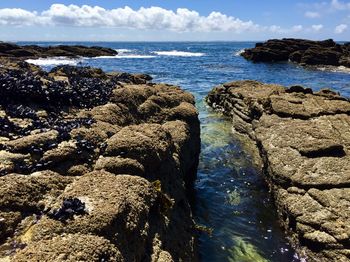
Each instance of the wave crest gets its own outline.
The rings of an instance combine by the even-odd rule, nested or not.
[[[236,56],[240,56],[245,50],[246,49],[240,49],[242,50],[238,50],[237,53],[236,51],[234,55]]]
[[[102,56],[91,58],[94,59],[141,59],[154,58],[157,56],[151,55],[142,55],[134,54],[131,54],[127,55],[123,55],[107,56]]]
[[[205,55],[204,53],[194,52],[179,51],[175,50],[170,50],[172,51],[154,51],[153,53],[158,55],[161,56],[172,56],[189,57],[200,57]]]
[[[81,63],[81,59],[70,59],[66,57],[53,57],[51,58],[46,58],[30,59],[24,60],[27,62],[35,65],[42,66],[49,66],[68,65],[77,65],[80,61]]]

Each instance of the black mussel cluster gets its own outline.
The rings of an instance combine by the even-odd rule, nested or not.
[[[63,141],[71,140],[70,132],[74,129],[81,127],[90,127],[95,121],[90,118],[67,118],[66,116],[72,109],[83,108],[90,108],[107,102],[114,86],[113,81],[106,80],[106,76],[102,70],[98,69],[79,67],[62,67],[55,69],[49,73],[42,72],[40,75],[27,69],[25,70],[20,67],[19,69],[0,68],[0,110],[3,111],[0,117],[0,136],[13,140],[36,133],[46,132],[52,130],[58,131],[58,136],[55,141],[45,144],[35,144],[29,148],[19,150],[15,148],[12,148],[4,143],[0,143],[0,150],[5,150],[17,153],[30,153],[31,157],[31,162],[22,165],[18,167],[18,171],[23,174],[28,174],[32,172],[43,170],[48,168],[52,163],[41,161],[44,153],[48,150],[56,148]],[[76,140],[79,158],[84,158],[85,163],[93,161],[94,150],[97,146],[86,140],[78,137]],[[55,81],[52,75],[64,75],[68,77],[68,81]],[[101,77],[94,77],[100,73]]]
[[[87,214],[86,210],[85,209],[85,203],[83,203],[80,199],[76,198],[66,198],[68,199],[64,199],[62,205],[59,209],[48,212],[48,216],[53,219],[63,222],[74,217],[74,215],[82,215]]]
[[[8,104],[6,108],[5,109],[6,115],[15,118],[29,118],[34,120],[38,119],[36,112],[34,109],[28,106],[20,104]]]
[[[62,65],[54,68],[49,72],[52,74],[63,75],[69,77],[76,77],[95,78],[97,77],[102,78],[106,78],[106,74],[104,73],[102,69],[89,67],[83,67],[66,65]]]
[[[81,137],[77,137],[76,140],[76,145],[78,149],[78,154],[82,154],[84,152],[88,152],[92,154],[93,153],[95,148],[96,148],[96,145],[95,145],[91,142]]]
[[[8,70],[5,72],[1,72],[0,77],[0,103],[5,105],[14,101],[23,102],[21,101],[36,102],[42,102],[43,95],[43,89],[42,84],[39,77],[34,75],[29,72],[26,72],[22,70],[15,70]]]
[[[70,81],[70,85],[72,89],[70,99],[72,105],[80,107],[88,108],[99,105],[107,103],[111,94],[114,85],[111,82],[103,81],[97,78],[72,77],[69,81]]]
[[[6,137],[13,138],[13,135],[20,134],[21,134],[23,130],[21,128],[11,121],[6,117],[0,117],[0,136],[2,137]]]
[[[68,75],[68,83],[64,81],[55,81],[47,75],[44,79],[37,75],[35,75],[29,71],[19,70],[15,69],[2,71],[0,74],[0,103],[4,105],[12,103],[30,104],[35,103],[45,108],[54,108],[58,106],[92,107],[98,105],[106,103],[112,91],[114,84],[110,81],[104,80],[100,78],[91,77],[87,77],[89,69],[83,67],[81,68],[74,68],[70,67],[65,70],[71,69],[74,73]]]
[[[14,169],[23,174],[27,174],[38,171],[47,169],[53,162],[43,162],[41,159],[44,153],[49,150],[57,147],[60,142],[71,139],[70,132],[74,129],[81,127],[90,127],[94,122],[94,120],[90,118],[62,119],[49,117],[49,118],[42,120],[37,120],[33,121],[32,125],[26,128],[20,128],[6,118],[0,118],[0,136],[7,137],[11,139],[29,135],[32,130],[40,130],[43,132],[51,130],[55,130],[59,132],[57,139],[53,142],[45,144],[38,144],[32,145],[29,149],[24,152],[18,152],[3,144],[0,144],[0,150],[5,150],[18,153],[30,153],[32,160],[31,164],[27,163],[16,167]],[[93,161],[92,156],[96,146],[88,141],[78,137],[77,139],[78,154],[83,154],[87,157],[86,161],[90,162]],[[0,176],[7,174],[5,173],[0,173]]]

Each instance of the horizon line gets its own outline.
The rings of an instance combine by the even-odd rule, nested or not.
[[[233,42],[237,43],[242,42],[265,42],[269,40],[276,39],[299,39],[317,41],[322,41],[326,40],[331,39],[336,42],[350,42],[350,40],[338,40],[331,38],[326,38],[319,40],[309,39],[305,38],[285,37],[281,38],[272,38],[260,40],[104,40],[100,41],[92,40],[0,40],[0,44],[2,41],[3,43],[10,42],[16,43],[25,42],[35,42],[39,43],[41,42],[46,43],[50,43],[50,42],[54,43],[61,42],[69,43],[80,42],[103,43],[156,43],[179,42],[191,42],[195,43],[216,42]]]

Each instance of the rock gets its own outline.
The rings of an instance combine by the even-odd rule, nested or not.
[[[30,155],[28,154],[25,155],[12,153],[5,151],[0,151],[0,175],[11,173],[15,172],[28,167],[31,163],[30,162]]]
[[[252,142],[256,145],[263,163],[263,169],[264,177],[269,185],[276,203],[281,223],[289,234],[301,255],[306,254],[308,261],[348,261],[350,257],[347,252],[350,233],[349,218],[349,208],[350,202],[348,188],[350,181],[350,102],[333,91],[325,90],[313,93],[307,89],[298,86],[287,89],[280,86],[264,84],[252,81],[241,81],[224,84],[213,89],[207,97],[207,101],[211,106],[227,115],[232,116],[233,124],[237,131],[247,135]]]
[[[44,47],[35,46],[33,45],[21,46],[9,43],[2,42],[0,45],[0,55],[8,57],[26,58],[31,57],[29,58],[52,57],[62,56],[69,57],[86,57],[109,56],[113,56],[119,54],[113,49],[94,46],[90,47],[75,45],[63,45]]]
[[[63,141],[62,143],[58,144],[57,148],[56,148],[46,151],[41,159],[42,162],[48,162],[57,163],[68,160],[72,159],[73,160],[78,154],[78,149],[76,143],[73,141]]]
[[[150,75],[144,74],[131,74],[123,72],[110,72],[112,73],[108,73],[108,76],[112,78],[113,80],[114,81],[131,84],[145,84],[153,79],[152,78]]]
[[[58,195],[72,180],[71,178],[62,176],[51,171],[42,171],[34,173],[30,175],[24,175],[12,174],[0,177],[0,186],[1,198],[0,203],[1,209],[11,209],[18,211],[24,212],[40,211],[42,207],[40,201],[44,201],[46,196]]]
[[[68,235],[57,236],[50,240],[42,240],[26,247],[15,255],[14,260],[19,262],[36,261],[68,261],[72,262],[77,261],[106,261],[123,262],[124,260],[117,247],[104,238],[92,235],[76,234],[66,234]]]
[[[18,224],[26,217],[30,214],[40,214],[46,201],[49,202],[51,197],[57,197],[72,180],[69,178],[62,177],[54,172],[48,171],[44,171],[42,172],[34,173],[28,176],[13,174],[0,177],[0,192],[1,196],[0,205],[0,241],[2,241],[15,232]]]
[[[69,187],[53,205],[51,209],[56,209],[56,207],[61,207],[62,200],[69,198],[77,198],[86,206],[86,214],[80,215],[75,215],[73,219],[66,220],[65,224],[48,218],[44,219],[41,224],[35,225],[33,229],[33,241],[45,238],[58,233],[61,234],[64,232],[89,234],[87,233],[92,233],[99,236],[103,236],[119,246],[123,256],[129,261],[140,261],[142,256],[145,252],[145,248],[149,227],[148,218],[151,214],[152,206],[156,204],[156,193],[151,184],[145,179],[135,176],[130,176],[122,175],[116,176],[113,174],[101,171],[96,171],[85,175],[80,178]]]
[[[349,66],[348,60],[350,59],[347,45],[342,45],[336,44],[333,40],[329,39],[324,41],[315,41],[299,39],[273,39],[263,43],[258,43],[255,48],[247,49],[241,54],[243,57],[254,62],[264,62],[291,61],[303,65],[314,65]]]
[[[12,234],[15,230],[17,225],[21,222],[22,218],[22,216],[21,212],[8,212],[0,211],[0,240],[3,241],[8,236]],[[0,253],[1,255],[1,251]]]
[[[143,176],[145,171],[143,165],[141,164],[137,161],[133,159],[129,158],[113,157],[100,157],[97,161],[95,166],[95,170],[105,170],[112,173],[117,174],[127,174],[139,176]]]
[[[22,61],[2,57],[0,63],[0,195],[0,260],[29,261],[71,261],[81,260],[104,261],[197,261],[195,229],[187,193],[193,189],[199,157],[200,145],[198,113],[194,105],[194,97],[175,86],[150,83],[150,76],[121,73],[106,73],[99,69],[87,67],[60,66],[48,72]],[[71,53],[73,49],[62,48],[50,50],[50,54]],[[30,46],[31,52],[41,54],[47,51],[39,47]],[[8,46],[14,50],[23,50],[19,47]]]
[[[134,159],[144,166],[146,172],[151,172],[156,170],[162,162],[171,156],[170,154],[172,145],[171,137],[169,133],[164,130],[160,124],[143,124],[141,125],[129,126],[124,128],[116,134],[107,140],[107,147],[105,153],[108,156],[121,156],[125,158],[129,158]]]
[[[14,152],[23,152],[27,151],[28,152],[30,148],[39,147],[44,147],[48,145],[57,141],[59,132],[52,130],[51,131],[35,134],[14,140],[8,141],[9,142],[4,142],[2,145],[7,147],[10,150]]]

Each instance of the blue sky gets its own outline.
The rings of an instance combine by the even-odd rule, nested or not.
[[[28,0],[0,0],[0,40],[55,40],[129,41],[153,41],[192,40],[198,41],[215,40],[264,40],[269,38],[296,37],[318,39],[333,38],[337,40],[350,40],[350,0],[269,0],[265,1],[257,0],[160,0],[141,1],[137,0],[110,0],[106,1],[82,0],[71,1],[59,0],[54,1]]]

